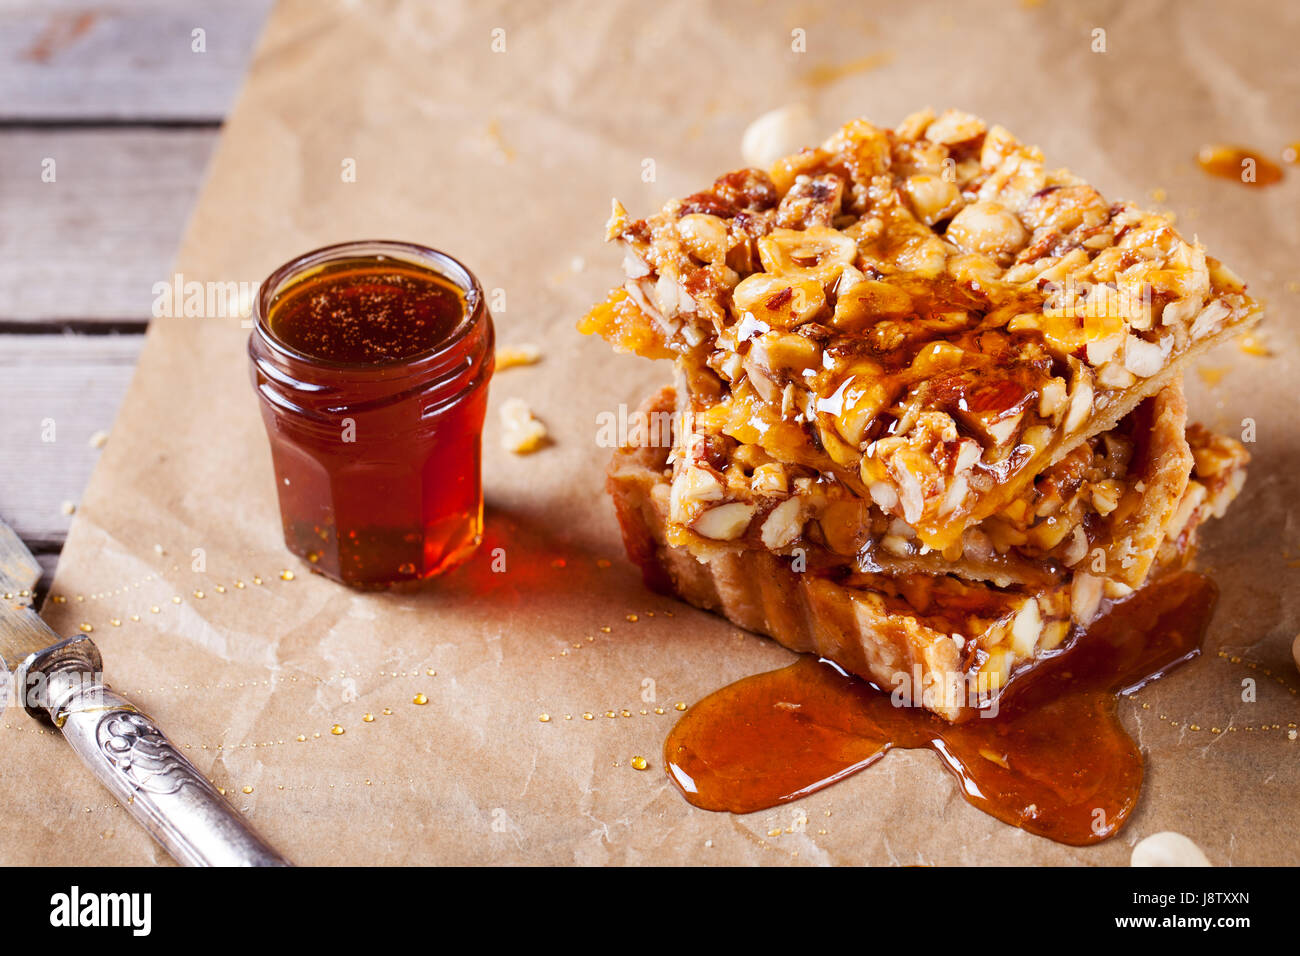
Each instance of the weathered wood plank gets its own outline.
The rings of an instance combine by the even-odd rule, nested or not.
[[[0,6],[0,121],[68,119],[111,121],[174,120],[220,122],[233,100],[255,40],[273,0],[224,0],[219,4],[194,0],[133,0],[131,4],[106,5],[85,0],[11,0]],[[195,32],[201,30],[202,51]]]
[[[109,430],[143,342],[143,335],[45,335],[0,335],[0,514],[31,547],[48,550],[60,547],[72,517],[63,511],[63,502],[77,502],[101,451],[90,442],[96,432]]]
[[[258,32],[274,0],[228,0],[217,7],[197,0],[139,0],[120,8],[74,0],[7,0],[0,8],[0,333],[54,325],[83,330],[123,324],[138,329],[149,317],[154,282],[168,279],[173,255],[216,139],[216,129],[234,97]],[[90,436],[109,430],[144,336],[0,334],[0,512],[38,552],[48,580],[70,521],[62,503],[77,501],[99,454]],[[131,128],[131,124],[154,124],[176,128]]]
[[[66,320],[143,322],[149,319],[155,282],[169,280],[172,260],[218,134],[215,130],[123,130],[0,131],[0,322],[60,322]]]

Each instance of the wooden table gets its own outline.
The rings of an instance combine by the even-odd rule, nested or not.
[[[220,4],[181,0],[138,0],[118,6],[61,0],[0,0],[0,514],[35,551],[50,576],[75,509],[130,379],[151,313],[154,283],[171,280],[173,255],[228,109],[272,0],[227,0]]]

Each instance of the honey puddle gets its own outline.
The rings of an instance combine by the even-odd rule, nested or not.
[[[1117,716],[1117,702],[1197,654],[1218,595],[1212,580],[1185,571],[1150,584],[1097,620],[1082,639],[1016,682],[1002,696],[998,716],[951,724],[919,708],[893,706],[889,694],[820,660],[808,656],[783,669],[750,677],[717,691],[693,706],[668,735],[664,752],[666,770],[690,803],[708,810],[750,813],[803,797],[876,763],[891,748],[933,748],[958,780],[964,799],[1004,822],[1069,845],[1091,845],[1116,834],[1136,805],[1143,775],[1142,755]]]

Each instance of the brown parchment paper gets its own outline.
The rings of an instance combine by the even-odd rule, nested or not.
[[[1269,190],[1206,178],[1192,160],[1205,141],[1237,142],[1276,155],[1300,136],[1297,10],[1279,4],[749,3],[288,2],[274,11],[176,261],[186,280],[256,282],[295,253],[347,238],[408,238],[453,251],[494,291],[500,342],[539,344],[543,362],[497,375],[486,438],[487,541],[473,563],[416,594],[358,595],[310,574],[282,549],[268,449],[248,380],[245,330],[237,319],[179,317],[154,320],[137,375],[71,532],[45,613],[65,633],[91,624],[113,683],[136,698],[274,843],[299,864],[547,863],[551,864],[1124,863],[1138,838],[1168,828],[1190,835],[1215,863],[1296,863],[1300,746],[1288,732],[1300,715],[1290,643],[1298,628],[1300,450],[1295,401],[1299,167]],[[597,445],[597,414],[635,405],[671,372],[575,334],[573,322],[619,278],[619,253],[600,242],[611,195],[640,215],[738,165],[742,129],[765,109],[807,102],[826,132],[857,114],[891,126],[917,107],[958,105],[1004,124],[1112,195],[1165,205],[1269,302],[1268,359],[1224,347],[1187,379],[1194,417],[1235,434],[1254,420],[1251,479],[1228,517],[1207,529],[1201,562],[1223,593],[1202,657],[1120,707],[1148,762],[1141,804],[1120,836],[1091,849],[1069,849],[1004,825],[967,805],[933,753],[893,752],[877,767],[793,805],[738,818],[690,808],[664,776],[660,747],[682,704],[793,656],[720,620],[648,593],[624,557],[602,482],[609,449]],[[166,859],[78,764],[58,736],[10,709],[0,732],[0,863],[139,864]],[[501,451],[495,404],[522,396],[551,429],[554,446],[525,459]],[[506,572],[489,570],[494,548],[505,548]]]

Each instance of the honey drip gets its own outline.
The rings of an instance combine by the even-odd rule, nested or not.
[[[1066,844],[1080,846],[1102,841],[1118,832],[1137,803],[1143,774],[1142,755],[1118,718],[1117,701],[1198,654],[1218,591],[1209,579],[1186,571],[1154,583],[1114,607],[1070,647],[1012,684],[1002,696],[998,716],[951,724],[919,708],[893,706],[890,695],[824,661],[807,656],[783,669],[750,677],[719,690],[693,706],[672,730],[664,749],[666,770],[690,803],[709,810],[749,813],[801,798],[878,762],[890,748],[932,748],[958,780],[964,799],[1004,822]]]
[[[1275,184],[1283,178],[1283,172],[1280,166],[1255,151],[1239,147],[1219,145],[1204,146],[1197,154],[1198,165],[1208,174],[1221,178],[1237,181],[1249,186],[1263,186]],[[1246,160],[1254,161],[1248,178]]]

